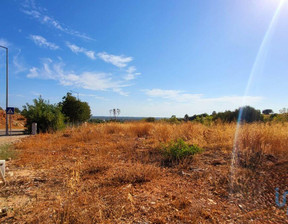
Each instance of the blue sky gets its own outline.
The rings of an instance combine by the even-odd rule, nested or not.
[[[29,0],[25,1],[7,0],[1,2],[0,37],[0,45],[8,46],[9,50],[10,101],[9,105],[21,108],[26,102],[30,103],[40,95],[52,103],[58,103],[68,91],[72,90],[76,97],[78,92],[80,99],[88,102],[91,107],[93,115],[108,115],[111,108],[120,108],[122,116],[167,116],[176,115],[182,118],[186,113],[190,115],[207,112],[233,110],[244,104],[253,106],[259,109],[271,108],[276,112],[287,105],[288,62],[288,1],[282,0],[141,0],[105,0],[67,1]],[[5,50],[0,48],[0,106],[5,107]],[[250,76],[252,77],[248,90],[247,85]],[[279,6],[278,15],[274,14]]]

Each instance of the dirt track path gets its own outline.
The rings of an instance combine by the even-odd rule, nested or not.
[[[22,205],[25,198],[25,197],[20,196],[16,195],[17,196],[9,197],[4,197],[0,196],[0,219],[6,216],[7,209],[10,208],[16,207],[18,206],[14,206],[18,204]],[[25,176],[29,176],[31,174],[25,170],[11,170],[10,167],[10,161],[6,161],[6,172],[5,179],[7,178],[10,180],[14,175],[17,177]],[[29,135],[21,135],[3,136],[4,135],[0,136],[0,147],[6,144],[12,144],[17,142],[24,138],[29,137]],[[3,182],[0,178],[0,191],[4,190],[5,186],[4,184],[3,186]]]
[[[0,136],[0,146],[4,144],[11,144],[16,142],[22,139],[23,138],[30,136],[28,135],[14,135],[10,136]]]

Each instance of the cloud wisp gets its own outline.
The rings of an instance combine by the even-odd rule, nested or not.
[[[111,74],[107,73],[92,72],[88,71],[77,74],[74,72],[65,70],[65,64],[62,62],[54,62],[49,58],[42,61],[42,66],[38,67],[34,67],[30,68],[29,72],[27,75],[28,78],[32,78],[47,79],[58,81],[60,85],[67,86],[71,86],[90,90],[99,91],[112,91],[120,94],[121,95],[125,95],[129,94],[125,92],[124,93],[123,88],[128,86],[128,84],[122,81],[118,80],[114,80]]]
[[[104,61],[108,63],[110,63],[120,68],[126,67],[128,63],[132,61],[133,59],[132,57],[128,57],[123,55],[117,55],[109,54],[105,52],[101,52],[97,54],[98,57]]]
[[[243,100],[243,96],[227,96],[211,98],[207,98],[203,97],[203,94],[192,94],[179,90],[175,90],[153,89],[146,89],[148,90],[143,90],[147,96],[155,98],[159,98],[180,103],[220,103],[235,104],[235,102],[240,102]],[[258,102],[262,100],[262,97],[256,96],[246,96],[246,102],[250,103],[254,103]]]
[[[27,67],[22,58],[20,55],[21,54],[21,50],[19,49],[18,53],[13,57],[13,66],[14,66],[13,70],[15,74],[16,74],[27,71]]]
[[[135,66],[131,66],[126,70],[127,73],[124,77],[124,79],[128,81],[133,80],[138,76],[142,74],[138,72],[136,72],[136,68]]]
[[[104,61],[104,62],[109,63],[119,68],[123,68],[127,66],[133,59],[132,57],[121,55],[117,55],[109,54],[106,52],[99,52],[98,54],[97,52],[97,57]],[[84,54],[91,59],[94,60],[96,59],[96,55],[95,51],[89,50],[86,49],[75,44],[71,44],[70,42],[66,42],[66,46],[75,54],[82,53]],[[132,66],[127,69],[127,73],[131,75],[127,76],[126,80],[133,79],[135,78],[133,77],[139,74],[135,74],[136,68],[133,66]]]
[[[55,44],[51,42],[49,42],[46,40],[47,39],[39,35],[30,35],[30,39],[34,41],[35,44],[41,47],[45,47],[51,49],[51,50],[55,50],[60,49],[58,48],[60,47]]]
[[[0,45],[6,47],[8,47],[10,44],[8,41],[2,38],[0,38]]]
[[[193,94],[185,93],[184,91],[176,90],[172,90],[154,89],[153,89],[144,90],[144,91],[148,97],[155,97],[159,98],[166,99],[173,101],[180,102],[186,102],[192,100],[196,100],[200,98],[201,98],[202,94]]]
[[[76,54],[81,53],[85,55],[89,58],[93,60],[97,60],[97,57],[104,61],[105,62],[113,65],[121,69],[127,67],[128,63],[129,63],[134,59],[131,57],[129,57],[121,55],[117,55],[109,54],[105,52],[101,52],[96,55],[95,51],[89,50],[86,49],[75,44],[69,43],[71,42],[66,42],[66,46],[74,53]],[[142,73],[136,72],[136,67],[134,66],[130,66],[126,71],[127,74],[122,78],[127,81],[132,80],[136,78],[136,76],[138,76]]]
[[[27,15],[35,19],[39,22],[43,24],[47,25],[56,29],[67,34],[78,37],[83,39],[90,40],[95,40],[86,34],[69,28],[52,17],[46,14],[46,10],[36,5],[36,3],[32,0],[27,0],[23,5],[23,7],[21,11]]]
[[[68,42],[66,42],[66,46],[74,53],[79,54],[77,53],[82,53],[86,55],[89,58],[93,60],[96,60],[95,52],[90,50],[88,50],[82,47],[80,47],[74,44],[72,44]]]

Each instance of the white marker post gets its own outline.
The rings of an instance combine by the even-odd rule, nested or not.
[[[32,135],[36,135],[37,133],[37,123],[33,122],[35,123],[32,123]]]
[[[4,182],[5,183],[6,183],[5,178],[5,160],[0,160],[0,174],[1,178]]]

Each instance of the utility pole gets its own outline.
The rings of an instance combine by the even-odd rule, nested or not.
[[[6,51],[6,111],[5,109],[6,115],[6,133],[7,137],[9,135],[8,130],[8,118],[7,114],[8,102],[8,48],[4,46],[1,46],[0,44],[0,47],[5,49]]]

